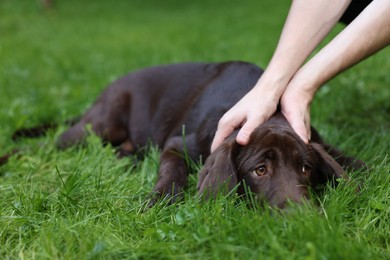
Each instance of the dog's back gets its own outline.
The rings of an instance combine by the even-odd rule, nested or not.
[[[201,138],[203,142],[210,143],[216,129],[219,118],[252,88],[262,73],[261,69],[252,64],[243,62],[225,62],[223,63],[185,63],[161,66],[144,69],[131,73],[119,79],[107,88],[77,124],[61,137],[59,143],[60,147],[65,147],[75,144],[84,138],[84,129],[86,124],[91,124],[94,131],[108,142],[118,145],[124,142],[131,142],[133,147],[143,147],[150,141],[162,148],[170,137],[182,135],[183,125],[185,125],[185,135],[196,134],[196,138]]]
[[[114,92],[112,100],[109,105],[119,98],[115,96],[126,91],[129,95],[131,100],[129,125],[133,141],[142,147],[149,138],[161,147],[170,136],[181,135],[183,124],[187,134],[204,129],[204,134],[214,135],[219,118],[251,89],[262,74],[262,70],[253,64],[241,62],[226,62],[224,63],[189,63],[169,65],[151,68],[132,73],[113,84],[109,91]]]

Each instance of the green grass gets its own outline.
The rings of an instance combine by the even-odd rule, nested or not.
[[[137,1],[58,1],[55,10],[44,11],[36,1],[1,0],[0,6],[0,145],[2,154],[16,147],[26,147],[26,152],[0,168],[0,259],[111,259],[126,258],[159,259],[382,259],[390,258],[390,163],[389,159],[390,129],[390,49],[385,50],[328,83],[318,94],[312,108],[312,121],[327,141],[337,146],[347,153],[365,160],[372,168],[369,174],[351,173],[352,177],[363,183],[359,194],[355,192],[355,184],[342,182],[337,189],[327,188],[317,205],[313,204],[295,207],[284,216],[268,209],[251,209],[243,202],[221,197],[215,202],[199,203],[195,196],[196,174],[191,176],[191,186],[183,203],[171,206],[160,204],[148,211],[143,211],[144,201],[156,180],[159,152],[152,147],[144,161],[134,165],[131,158],[117,160],[111,147],[102,147],[97,137],[91,137],[86,147],[59,151],[54,148],[54,141],[62,129],[49,133],[47,137],[15,143],[10,140],[13,131],[22,126],[31,126],[47,121],[62,121],[82,113],[107,84],[117,77],[138,68],[159,64],[187,61],[209,61],[246,60],[265,67],[272,54],[288,9],[289,1],[202,1]],[[340,25],[333,34],[340,30]]]

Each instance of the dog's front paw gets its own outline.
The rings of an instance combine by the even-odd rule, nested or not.
[[[171,190],[163,191],[154,191],[148,195],[147,200],[147,208],[150,208],[161,202],[165,205],[171,205],[176,203],[182,200],[184,196],[183,197],[183,193],[181,189],[169,189]]]

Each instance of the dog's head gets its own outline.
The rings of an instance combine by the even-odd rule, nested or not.
[[[200,194],[205,197],[215,197],[219,192],[228,193],[239,184],[237,191],[242,195],[248,189],[262,200],[266,200],[272,206],[283,208],[288,200],[295,202],[300,202],[308,196],[309,188],[346,176],[342,168],[323,148],[320,144],[313,143],[305,144],[288,124],[284,117],[278,117],[258,127],[252,134],[248,145],[241,146],[235,142],[235,135],[230,136],[219,148],[208,157],[200,174],[197,187]]]

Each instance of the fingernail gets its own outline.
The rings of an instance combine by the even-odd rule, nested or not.
[[[244,135],[239,133],[236,138],[237,143],[239,143],[241,145],[246,145],[248,143],[248,139],[245,135],[244,133]]]

